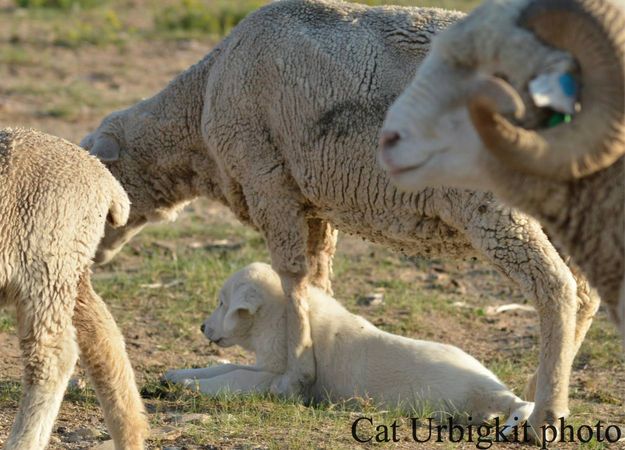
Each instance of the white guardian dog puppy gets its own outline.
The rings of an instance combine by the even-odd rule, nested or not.
[[[479,422],[502,413],[510,417],[506,425],[514,426],[531,415],[534,404],[523,401],[511,392],[495,375],[474,358],[456,347],[433,342],[410,339],[382,331],[363,318],[349,312],[334,299],[321,290],[311,287],[309,291],[310,318],[316,363],[316,379],[309,394],[312,400],[340,401],[359,397],[369,398],[382,407],[421,411],[431,408],[439,414],[466,414],[472,417],[472,422]],[[219,294],[219,306],[202,325],[202,331],[209,340],[223,347],[238,345],[256,354],[256,364],[249,366],[228,364],[199,369],[175,370],[167,373],[164,378],[170,382],[183,384],[208,394],[224,392],[268,392],[274,378],[285,372],[287,361],[286,302],[279,277],[268,264],[254,263],[229,277]]]

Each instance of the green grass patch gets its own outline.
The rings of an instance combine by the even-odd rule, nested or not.
[[[0,332],[12,332],[15,328],[15,312],[12,310],[0,309]]]
[[[60,9],[65,10],[75,8],[90,8],[102,4],[104,0],[15,0],[15,5],[24,8],[43,8]]]
[[[112,8],[102,12],[99,16],[90,21],[85,20],[79,17],[61,24],[57,24],[54,29],[55,37],[52,41],[55,45],[72,48],[76,48],[86,44],[91,45],[123,44],[126,40],[126,36],[123,32],[123,24],[116,12]]]
[[[260,0],[240,0],[236,2],[225,0],[212,0],[208,1],[192,0],[182,0],[181,2],[166,7],[157,12],[154,17],[156,30],[171,33],[197,33],[224,36],[251,12],[262,6],[267,2]]]
[[[20,381],[12,380],[0,380],[0,408],[16,407],[19,401],[21,394],[22,389]]]

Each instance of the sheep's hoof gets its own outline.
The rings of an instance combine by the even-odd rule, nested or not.
[[[529,441],[545,447],[550,444],[558,441],[559,437],[560,418],[566,418],[570,412],[555,413],[554,411],[537,411],[535,410],[529,418],[528,421],[529,428],[527,431],[527,437]]]

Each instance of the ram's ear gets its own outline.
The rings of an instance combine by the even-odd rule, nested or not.
[[[102,161],[109,162],[115,161],[119,159],[120,151],[120,147],[117,141],[111,137],[107,136],[99,136],[95,141],[89,151],[91,155],[95,156]]]
[[[259,309],[261,302],[261,295],[255,285],[244,284],[233,290],[227,311],[224,317],[223,328],[226,333],[231,333],[236,329],[240,322],[246,315],[253,316]]]

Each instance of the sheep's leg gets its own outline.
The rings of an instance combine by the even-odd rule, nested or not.
[[[287,301],[286,315],[287,357],[287,368],[285,373],[277,378],[271,388],[273,393],[284,395],[300,395],[313,383],[315,375],[315,366],[309,317],[308,296],[308,279],[309,267],[307,263],[308,223],[303,206],[303,202],[296,190],[291,187],[289,178],[278,170],[268,172],[265,179],[257,179],[255,185],[244,191],[250,214],[255,224],[262,232],[267,242],[272,261],[272,266],[279,275]],[[259,192],[258,186],[265,190]]]
[[[591,325],[595,315],[600,305],[600,298],[596,291],[590,287],[587,280],[578,268],[567,261],[570,268],[577,283],[578,311],[577,309],[574,347],[574,352],[576,355],[582,344]],[[527,400],[533,400],[536,392],[536,384],[538,372],[535,372],[529,379],[525,388],[523,395]]]
[[[103,410],[106,423],[117,449],[132,450],[144,449],[143,443],[149,431],[143,404],[136,386],[134,373],[127,355],[123,337],[108,309],[99,296],[92,289],[88,271],[81,276],[75,310],[74,319],[82,360],[89,376],[94,385],[96,393]]]
[[[502,272],[518,284],[522,290],[536,305],[540,321],[540,353],[534,411],[528,422],[537,430],[545,423],[554,423],[559,417],[568,416],[568,393],[570,376],[575,350],[577,295],[576,282],[569,269],[536,222],[521,214],[505,209],[497,210],[486,204],[475,209],[464,224],[456,224],[466,235],[474,247],[478,250]]]
[[[285,373],[275,378],[270,390],[276,394],[291,396],[304,394],[309,386],[313,384],[315,376],[315,364],[309,316],[308,293],[308,284],[304,272],[295,273],[282,270],[277,270],[280,275],[284,292],[288,299],[287,308],[287,369]]]
[[[31,289],[34,295],[24,295],[17,303],[18,330],[20,345],[24,361],[23,392],[15,422],[5,446],[6,449],[36,450],[45,448],[47,444],[68,382],[76,363],[78,352],[76,347],[75,332],[71,322],[76,287],[58,286]]]
[[[332,268],[332,262],[336,249],[338,231],[328,222],[321,219],[308,219],[308,230],[309,228],[307,255],[310,269],[309,280],[311,284],[322,289],[330,295],[333,295],[331,284]]]

